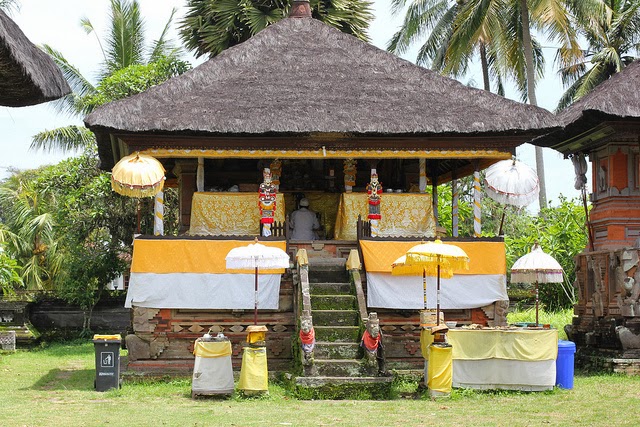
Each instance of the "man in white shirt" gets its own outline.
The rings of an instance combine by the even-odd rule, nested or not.
[[[300,208],[291,214],[289,223],[290,227],[293,231],[291,237],[292,240],[314,240],[318,238],[314,230],[318,230],[320,226],[315,212],[309,209],[309,200],[306,198],[302,198],[299,203]]]

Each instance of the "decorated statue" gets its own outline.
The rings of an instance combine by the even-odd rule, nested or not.
[[[372,169],[371,174],[371,182],[366,186],[369,209],[368,218],[371,225],[371,236],[376,238],[379,234],[379,220],[381,219],[380,206],[382,191],[382,185],[378,180],[378,176],[375,169]]]
[[[377,370],[377,375],[384,375],[385,371],[384,354],[383,350],[382,335],[379,324],[379,320],[376,312],[370,313],[366,323],[366,328],[361,341],[361,347],[364,347],[366,369],[372,373]]]
[[[313,327],[311,315],[306,311],[301,317],[300,337],[303,354],[303,365],[307,366],[313,364],[314,357],[313,356],[313,352],[315,345],[315,331]]]
[[[351,192],[356,183],[357,164],[357,160],[353,159],[345,159],[343,163],[344,179],[345,190],[348,194]]]
[[[272,184],[276,187],[276,191],[279,191],[280,179],[282,171],[282,163],[279,159],[275,159],[270,165],[270,169],[272,177],[271,180]]]
[[[258,204],[260,211],[260,221],[262,225],[262,236],[267,237],[271,235],[271,225],[274,221],[276,206],[276,193],[277,191],[275,186],[272,182],[272,176],[269,168],[265,168],[263,172],[264,182],[259,185],[259,200]]]

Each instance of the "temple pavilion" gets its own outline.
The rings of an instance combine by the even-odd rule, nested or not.
[[[638,269],[638,252],[640,244],[640,99],[637,88],[640,83],[640,62],[635,61],[558,115],[562,127],[532,142],[537,145],[554,148],[573,160],[576,176],[576,189],[583,189],[583,197],[588,197],[591,203],[588,220],[589,243],[583,252],[576,257],[576,284],[578,301],[576,305],[573,324],[567,327],[567,334],[577,347],[577,361],[586,365],[605,363],[617,370],[640,374],[640,273]],[[591,166],[591,188],[586,188],[587,160]]]
[[[291,255],[293,268],[261,276],[259,322],[267,325],[269,369],[287,369],[295,360],[299,315],[312,312],[318,341],[341,341],[343,337],[322,337],[322,318],[339,318],[324,312],[332,304],[308,297],[309,281],[340,282],[336,277],[320,278],[331,269],[344,278],[347,293],[351,289],[355,301],[337,311],[354,310],[353,320],[327,326],[328,335],[342,329],[357,343],[362,320],[372,311],[377,312],[387,341],[387,359],[396,366],[419,365],[419,311],[422,305],[421,277],[406,289],[390,276],[391,263],[411,245],[436,236],[438,217],[436,186],[473,174],[500,160],[512,158],[518,145],[557,128],[555,117],[544,109],[515,102],[488,92],[472,88],[411,63],[312,18],[305,2],[295,2],[295,13],[184,74],[137,95],[102,106],[85,118],[85,124],[96,134],[102,169],[109,170],[124,156],[137,151],[158,158],[179,190],[182,235],[176,237],[142,236],[135,240],[128,303],[132,308],[134,333],[127,338],[131,368],[189,369],[193,340],[208,330],[231,336],[236,364],[247,325],[252,324],[252,302],[239,302],[241,285],[225,271],[224,258],[229,249],[261,234],[258,191],[267,167],[277,188],[274,233],[260,240],[286,249]],[[471,258],[471,269],[460,287],[449,286],[452,293],[443,295],[444,316],[466,323],[504,322],[506,291],[506,264],[503,240],[461,237],[454,229],[450,241],[464,245]],[[287,239],[286,218],[304,195],[320,218],[322,229],[318,241],[295,241]],[[377,237],[367,231],[367,187],[374,169],[383,187]],[[344,260],[355,253],[362,264],[351,264],[348,277]],[[436,294],[429,295],[431,309]]]

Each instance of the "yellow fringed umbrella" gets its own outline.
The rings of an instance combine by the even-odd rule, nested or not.
[[[440,278],[451,278],[455,270],[468,270],[469,266],[469,258],[465,252],[460,248],[450,244],[446,244],[440,240],[419,244],[409,249],[406,254],[395,261],[392,265],[392,275],[417,275],[422,274],[423,278],[424,304],[424,308],[427,309],[427,299],[426,276],[437,276],[437,294],[436,315],[437,323],[439,326],[440,297]]]
[[[128,156],[123,157],[112,169],[111,182],[113,191],[119,194],[135,198],[152,197],[159,193],[163,188],[165,179],[165,170],[161,163],[153,157],[136,152]],[[138,203],[138,234],[140,231],[140,207]]]

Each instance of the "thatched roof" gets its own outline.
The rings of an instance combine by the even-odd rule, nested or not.
[[[100,107],[85,118],[86,125],[95,132],[137,132],[203,134],[268,134],[337,133],[390,135],[397,134],[479,135],[512,134],[538,134],[557,125],[553,115],[542,109],[512,101],[485,91],[472,88],[406,61],[311,18],[288,18],[268,27],[247,41],[228,50],[188,72],[141,94]]]
[[[27,106],[57,99],[71,92],[71,90],[58,67],[48,55],[30,42],[20,29],[4,12],[0,10],[0,105],[14,107]]]
[[[595,128],[605,122],[628,121],[640,121],[640,61],[635,61],[624,69],[596,87],[593,91],[583,97],[561,112],[557,116],[562,128],[534,140],[532,144],[547,147],[551,147],[565,154],[569,154],[589,148],[590,143],[585,145],[588,141],[579,142],[575,139],[583,134],[598,132],[603,135],[607,133]]]

